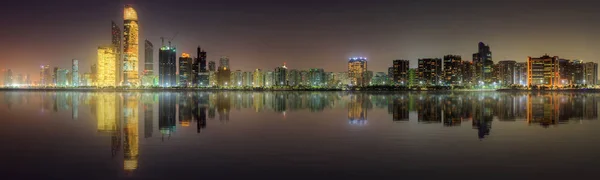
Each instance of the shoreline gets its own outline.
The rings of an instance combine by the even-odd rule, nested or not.
[[[216,92],[221,91],[225,92],[229,91],[252,92],[328,92],[600,92],[600,89],[566,89],[544,90],[514,89],[457,89],[453,90],[449,89],[429,90],[405,89],[393,89],[385,90],[387,89],[375,90],[371,89],[357,90],[329,89],[222,89],[200,88],[130,88],[132,89],[126,88],[0,88],[0,91],[69,91],[92,92],[137,92],[141,91],[148,92],[188,92],[193,91]]]

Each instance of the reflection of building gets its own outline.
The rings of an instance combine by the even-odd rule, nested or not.
[[[124,162],[124,169],[128,171],[132,171],[138,168],[139,142],[139,131],[138,126],[139,122],[138,109],[139,96],[132,94],[125,94],[123,97],[123,107],[121,108],[122,112],[123,122],[123,134]]]
[[[165,135],[170,136],[170,135],[174,130],[175,132],[176,122],[176,97],[171,93],[163,93],[159,94],[159,129],[164,138]]]
[[[131,6],[127,5],[124,10],[124,30],[123,34],[124,36],[123,51],[124,55],[123,64],[123,85],[127,86],[134,85],[139,85],[138,70],[138,60],[139,42],[138,38],[139,33],[138,18],[137,13]]]
[[[370,102],[367,95],[361,94],[352,94],[350,95],[349,96],[350,100],[347,105],[348,109],[348,119],[350,124],[357,124],[361,125],[367,123],[367,112],[369,105]]]
[[[543,126],[555,125],[558,121],[559,113],[559,103],[558,99],[555,95],[547,94],[535,95],[529,94],[527,101],[527,119],[528,123],[532,123],[539,124]]]
[[[558,56],[551,57],[545,54],[543,57],[537,58],[528,57],[528,86],[539,86],[549,88],[553,88],[561,86],[560,80],[559,67],[559,60]]]
[[[393,121],[408,121],[409,119],[408,99],[408,97],[406,96],[400,96],[402,97],[395,98],[393,101],[392,105],[392,109],[391,111],[393,115]]]
[[[418,116],[418,121],[424,123],[438,123],[442,122],[442,111],[440,107],[439,108],[440,103],[440,99],[436,98],[437,97],[424,96],[420,96],[418,102],[417,110]]]

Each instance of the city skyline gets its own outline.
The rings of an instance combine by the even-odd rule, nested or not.
[[[50,3],[62,4],[66,7],[78,6],[78,18],[61,11],[62,6],[45,7],[41,1],[40,7],[35,6],[22,12],[30,12],[31,16],[15,16],[15,10],[23,10],[25,3],[11,2],[3,13],[12,19],[3,21],[2,25],[17,20],[31,20],[32,26],[52,25],[53,28],[43,28],[45,33],[39,33],[39,27],[24,31],[21,26],[3,26],[2,36],[7,37],[1,53],[5,55],[0,61],[0,68],[24,74],[32,74],[32,79],[39,79],[39,65],[48,65],[69,68],[71,59],[80,59],[81,72],[86,72],[95,60],[97,45],[111,44],[107,35],[109,21],[116,21],[121,28],[122,7],[130,3],[138,11],[140,26],[140,41],[147,39],[157,45],[161,37],[169,37],[179,34],[173,43],[180,51],[192,54],[199,44],[210,53],[206,61],[216,61],[221,56],[228,56],[231,60],[232,70],[250,71],[257,68],[272,69],[284,62],[292,69],[306,69],[318,67],[334,72],[344,71],[347,57],[363,56],[369,58],[369,69],[375,72],[385,72],[394,59],[409,59],[412,67],[416,67],[418,58],[434,57],[439,58],[447,54],[461,55],[468,62],[469,56],[476,51],[475,43],[482,41],[489,45],[494,53],[494,61],[506,60],[525,61],[528,55],[533,57],[548,53],[569,59],[580,59],[586,62],[599,62],[595,58],[598,45],[592,43],[592,29],[598,25],[593,20],[590,7],[596,2],[552,2],[540,3],[535,1],[519,2],[485,2],[504,7],[512,7],[505,12],[514,12],[525,9],[532,12],[540,11],[546,7],[571,7],[562,9],[558,8],[556,14],[570,12],[569,16],[554,17],[544,13],[537,15],[513,15],[499,18],[502,9],[486,7],[482,3],[463,1],[452,3],[428,1],[424,2],[400,3],[389,3],[387,8],[380,5],[363,3],[338,6],[330,2],[318,3],[309,1],[304,4],[288,2],[301,5],[294,9],[279,3],[258,2],[251,4],[236,1],[201,4],[217,9],[201,13],[224,21],[205,18],[192,19],[200,16],[167,10],[169,16],[161,16],[158,9],[197,5],[198,3],[182,1],[169,3],[147,2],[109,2],[91,1],[83,6],[67,0]],[[470,15],[455,12],[447,16],[424,15],[408,19],[401,19],[395,24],[385,24],[401,14],[391,10],[405,10],[409,12],[424,8],[439,9],[445,5],[462,10],[478,9]],[[561,28],[549,29],[537,34],[536,25],[551,25],[554,19],[557,25],[571,25],[569,29]],[[270,23],[257,18],[282,15],[284,10],[291,10],[299,15],[284,15]],[[30,19],[36,13],[55,13],[57,18],[47,18],[43,21]],[[180,28],[179,24],[198,23],[207,28],[199,30]],[[249,21],[245,23],[236,19],[237,10],[248,12],[251,16],[241,18]],[[361,5],[365,11],[358,13],[348,12],[342,9]],[[329,13],[310,14],[315,7],[330,8]],[[20,30],[26,36],[17,42],[10,34]],[[398,28],[400,22],[418,26],[402,30]],[[469,23],[487,25],[470,31]],[[20,63],[20,58],[33,59],[31,63]],[[358,18],[355,23],[346,23],[351,17]],[[310,26],[331,23],[332,26]],[[57,35],[49,38],[46,33]],[[40,51],[24,51],[32,48]],[[311,52],[309,57],[305,55],[306,51]],[[71,18],[79,20],[65,22]],[[385,31],[386,26],[394,27]],[[359,36],[349,36],[355,32]],[[142,60],[144,54],[138,52]],[[527,8],[532,5],[539,8]],[[339,15],[350,15],[343,18]],[[493,30],[493,27],[504,27]]]

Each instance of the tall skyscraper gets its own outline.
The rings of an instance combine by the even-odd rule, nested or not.
[[[264,75],[262,70],[260,69],[256,69],[253,74],[253,87],[263,87],[264,85]]]
[[[498,64],[498,83],[504,86],[509,86],[515,84],[515,78],[516,74],[515,73],[515,69],[516,61],[509,60],[505,60],[503,61],[499,61]]]
[[[167,46],[163,46],[159,51],[159,86],[164,87],[168,87],[175,86],[177,85],[176,80],[176,49],[175,47]]]
[[[207,67],[207,61],[206,63],[207,57],[207,53],[199,47],[197,49],[197,56],[194,62],[192,75],[193,77],[192,83],[197,86],[197,85],[202,86],[209,86],[209,75]]]
[[[394,60],[393,62],[392,73],[392,77],[395,84],[402,85],[407,85],[408,78],[409,60]]]
[[[442,68],[441,59],[439,58],[424,58],[418,60],[418,77],[421,84],[421,82],[425,85],[439,85],[442,78],[441,79],[442,73]]]
[[[131,6],[127,5],[124,9],[124,42],[123,47],[124,51],[123,68],[123,85],[128,86],[134,86],[139,85],[138,68],[138,55],[139,51],[138,47],[139,39],[138,40],[139,30],[137,13]]]
[[[486,83],[492,83],[493,76],[492,71],[493,62],[492,57],[492,52],[490,51],[490,47],[482,42],[481,41],[478,45],[478,52],[473,54],[473,63],[475,67],[475,77],[476,81]]]
[[[40,85],[45,86],[49,86],[51,83],[51,75],[49,65],[42,65],[40,68]]]
[[[179,59],[179,86],[184,87],[191,86],[192,84],[192,63],[193,65],[192,59],[189,54],[185,53],[182,53],[182,55]]]
[[[559,70],[559,60],[558,56],[551,57],[545,54],[544,56],[537,58],[528,57],[528,87],[537,86],[535,87],[555,88],[561,86]]]
[[[585,68],[585,84],[591,85],[595,85],[597,84],[598,74],[598,64],[593,62],[588,62],[584,64]]]
[[[219,69],[223,68],[230,69],[229,62],[229,58],[227,56],[223,56],[220,58],[219,65]]]
[[[287,68],[284,62],[284,65],[279,67],[276,67],[274,72],[275,84],[276,82],[275,86],[284,86],[288,85],[287,82]]]
[[[210,72],[212,72],[216,71],[216,63],[214,61],[210,61],[208,64],[208,68]]]
[[[112,32],[111,37],[113,49],[116,59],[115,58],[116,64],[116,71],[115,80],[117,84],[115,85],[121,85],[119,84],[123,81],[122,77],[123,67],[122,69],[123,63],[122,58],[123,52],[122,50],[123,36],[122,32],[118,25],[113,21],[111,22],[111,26]]]
[[[348,76],[350,79],[352,87],[353,86],[357,86],[361,87],[363,86],[367,86],[368,84],[366,83],[367,79],[365,76],[367,71],[367,58],[363,57],[353,57],[355,58],[350,58],[348,64]]]
[[[116,77],[118,73],[117,68],[118,61],[117,60],[117,55],[115,52],[115,46],[102,46],[98,48],[98,59],[96,69],[96,85],[99,87],[117,86],[118,84]]]
[[[79,86],[79,61],[75,59],[73,59],[72,62],[72,73],[71,86],[75,87]]]
[[[144,75],[154,75],[154,56],[153,52],[154,48],[152,43],[148,40],[145,40],[145,61],[144,71]]]
[[[450,85],[458,85],[462,83],[462,70],[461,66],[462,64],[462,60],[461,56],[457,55],[445,55],[443,59],[443,72],[444,80],[445,84]]]
[[[514,84],[523,85],[527,85],[527,69],[528,67],[526,62],[520,62],[515,64],[515,75]]]

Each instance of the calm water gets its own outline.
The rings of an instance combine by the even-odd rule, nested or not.
[[[555,179],[597,177],[600,169],[600,124],[598,120],[600,94],[590,93],[501,93],[497,92],[413,93],[289,92],[174,92],[152,93],[135,92],[119,93],[84,92],[28,92],[0,91],[0,174],[7,179],[152,179],[184,178],[205,179],[259,178],[268,179],[400,179],[404,178],[529,179]]]

